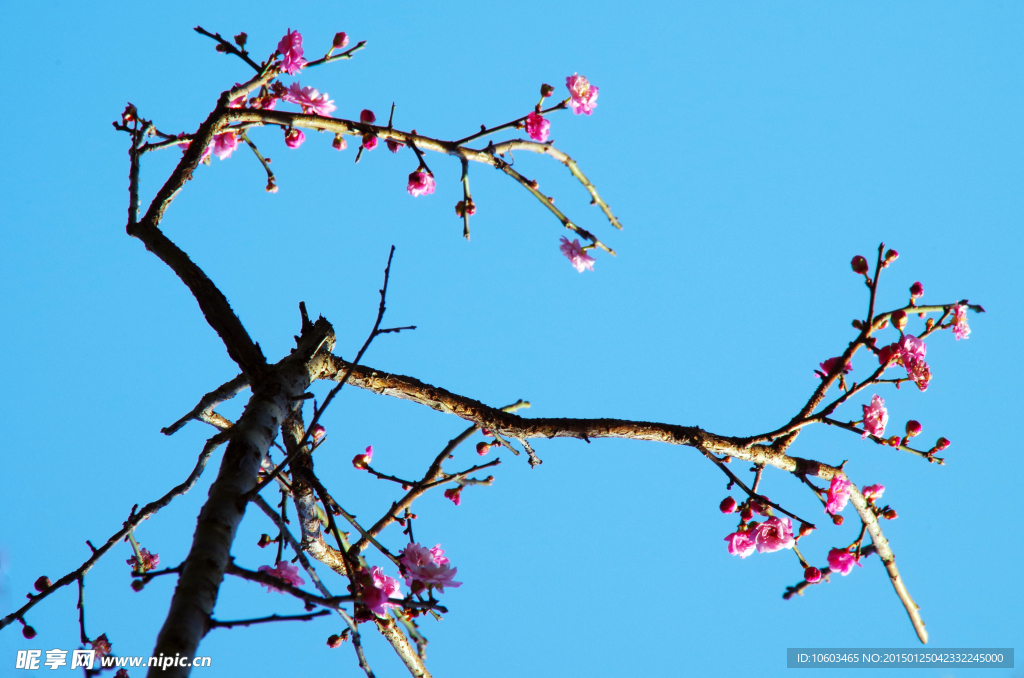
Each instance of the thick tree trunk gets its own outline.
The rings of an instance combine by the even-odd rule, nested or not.
[[[210,490],[208,500],[201,511],[190,552],[184,563],[168,614],[153,651],[153,656],[180,656],[190,662],[207,630],[224,574],[230,560],[231,545],[248,503],[246,496],[255,486],[261,460],[273,441],[282,422],[294,408],[296,400],[319,374],[334,343],[334,333],[329,323],[321,318],[310,332],[301,338],[298,349],[278,364],[268,369],[238,422],[231,430],[231,436],[217,477]],[[190,674],[191,666],[173,666],[166,669],[150,668],[149,678],[181,678]],[[321,346],[314,359],[309,357]]]

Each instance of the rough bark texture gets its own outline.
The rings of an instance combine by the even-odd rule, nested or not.
[[[209,497],[200,514],[191,549],[186,559],[164,624],[159,635],[152,655],[194,657],[200,641],[207,631],[220,586],[229,563],[232,542],[247,505],[246,495],[255,487],[260,462],[275,437],[281,423],[293,409],[296,396],[301,395],[320,372],[334,342],[334,331],[326,320],[320,319],[312,331],[301,338],[299,349],[266,372],[238,422],[234,427],[218,475],[209,492]],[[189,674],[191,667],[171,667],[165,671],[153,667],[148,674],[152,678],[181,678]],[[311,355],[321,344],[324,348],[311,359]]]

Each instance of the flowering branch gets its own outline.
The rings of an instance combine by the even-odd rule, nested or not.
[[[308,621],[320,617],[331,614],[331,610],[324,609],[313,613],[294,615],[280,615],[274,614],[264,617],[241,620],[227,621],[222,621],[211,619],[209,626],[211,630],[215,628],[232,628],[238,626],[248,626],[256,624],[286,621]]]

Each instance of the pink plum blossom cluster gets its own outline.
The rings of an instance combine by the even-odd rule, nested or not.
[[[425,589],[436,588],[443,593],[444,586],[455,587],[461,586],[461,582],[453,581],[458,568],[451,568],[449,559],[445,555],[439,544],[429,549],[417,543],[410,543],[401,553],[401,562],[405,571],[405,580],[412,592],[416,593]]]
[[[729,553],[744,558],[756,551],[760,553],[774,552],[786,548],[792,548],[797,543],[793,534],[791,520],[787,518],[772,517],[762,523],[754,522],[742,524],[737,531],[728,535],[725,539]]]
[[[286,562],[280,561],[273,567],[265,565],[259,567],[258,571],[282,581],[293,586],[299,586],[305,583],[304,579],[298,574],[298,568]],[[269,591],[276,591],[280,593],[285,593],[282,589],[276,587],[268,583],[260,582],[261,586],[265,586]]]
[[[140,574],[156,569],[160,562],[160,558],[159,554],[152,554],[147,548],[143,548],[139,551],[141,557],[134,555],[125,562],[132,566],[133,572]]]

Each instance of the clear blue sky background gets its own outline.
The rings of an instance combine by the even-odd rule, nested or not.
[[[620,254],[598,256],[594,273],[577,274],[558,252],[559,224],[524,190],[493,169],[472,168],[478,212],[468,244],[452,208],[460,196],[457,160],[433,157],[437,193],[414,200],[404,190],[415,157],[378,149],[353,166],[354,147],[337,154],[326,134],[288,151],[276,129],[251,136],[273,160],[282,190],[269,196],[261,167],[247,151],[200,169],[168,213],[163,227],[216,281],[271,360],[286,353],[298,328],[298,300],[335,323],[341,355],[352,357],[372,323],[387,249],[397,245],[387,321],[420,329],[376,341],[364,362],[497,405],[528,398],[532,416],[614,416],[692,425],[735,436],[768,430],[789,419],[815,386],[814,367],[846,346],[867,299],[847,262],[884,241],[902,254],[883,279],[882,308],[903,304],[910,283],[923,281],[927,303],[969,299],[987,307],[966,343],[944,333],[930,341],[931,389],[884,390],[893,432],[911,417],[924,423],[924,440],[952,439],[945,468],[885,449],[838,430],[807,431],[792,453],[846,466],[856,483],[883,483],[900,517],[884,527],[937,647],[1024,647],[1019,445],[1020,389],[1024,11],[1018,3],[564,2],[533,7],[474,3],[234,3],[7,3],[0,8],[9,61],[0,172],[0,296],[5,462],[0,503],[0,614],[19,606],[38,575],[63,576],[120,525],[133,504],[149,502],[186,476],[210,430],[196,423],[169,439],[158,432],[237,371],[182,284],[125,231],[128,139],[110,127],[129,100],[166,131],[192,131],[247,67],[190,30],[197,24],[229,36],[245,29],[254,55],[270,53],[287,27],[303,32],[308,55],[324,51],[337,30],[370,44],[355,60],[302,73],[301,82],[329,92],[343,118],[397,104],[396,126],[449,139],[527,113],[543,81],[559,86],[577,70],[601,89],[594,116],[552,115],[552,135],[593,179],[626,227],[615,233],[564,169],[549,159],[517,154],[517,166]],[[624,441],[549,441],[535,446],[545,463],[535,470],[504,452],[493,488],[467,488],[460,508],[435,495],[418,503],[417,539],[445,547],[465,585],[443,595],[452,612],[441,623],[425,622],[430,668],[439,676],[781,675],[787,647],[915,647],[917,640],[878,560],[797,600],[780,599],[801,572],[791,552],[731,558],[722,539],[736,523],[718,512],[726,480],[692,449]],[[348,388],[325,417],[330,438],[316,459],[320,476],[349,510],[370,522],[398,494],[350,466],[352,456],[372,443],[380,470],[413,476],[465,423],[415,405]],[[326,649],[336,621],[213,631],[202,643],[217,676],[359,674],[351,648]],[[108,634],[118,655],[149,654],[175,584],[167,577],[134,594],[129,588],[128,545],[120,545],[87,579],[88,632]],[[71,587],[30,612],[39,638],[26,642],[14,627],[0,634],[0,674],[12,671],[17,648],[75,648],[77,619]],[[184,558],[218,455],[200,486],[137,530],[140,541],[170,565]],[[215,612],[222,619],[301,611],[301,606],[246,582],[227,581]],[[800,514],[823,517],[818,502],[790,476],[770,470],[763,492]],[[254,568],[274,557],[254,544],[270,523],[255,509],[244,522],[233,552],[240,564]],[[851,516],[846,525],[819,530],[803,547],[815,564],[857,535]],[[148,200],[180,155],[172,151],[146,158],[142,184]],[[388,647],[370,638],[369,658],[380,677],[404,673]],[[452,463],[456,470],[477,461],[468,445]],[[963,671],[921,670],[920,677],[960,675]],[[839,415],[856,420],[864,396]],[[222,410],[236,417],[244,398]],[[873,361],[858,355],[857,376]]]

